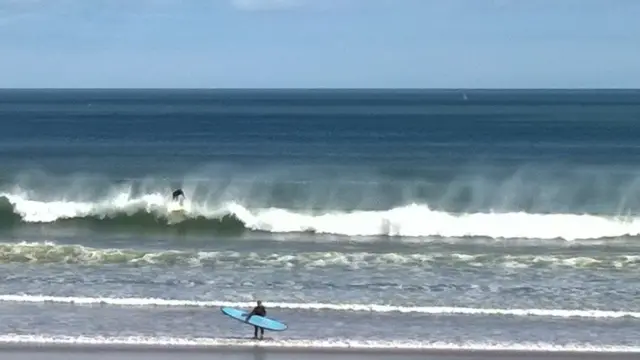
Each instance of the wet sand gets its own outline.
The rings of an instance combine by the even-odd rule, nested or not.
[[[249,347],[209,347],[153,346],[91,345],[63,345],[3,344],[0,348],[0,358],[4,360],[118,360],[122,359],[141,360],[175,360],[178,356],[180,360],[226,359],[231,360],[315,360],[328,359],[351,360],[391,359],[406,360],[431,359],[462,360],[487,360],[491,359],[516,360],[544,359],[549,360],[594,360],[598,359],[627,360],[640,358],[640,353],[554,351],[550,352],[533,351],[457,350],[408,350],[372,349],[368,350],[356,349],[296,349]]]

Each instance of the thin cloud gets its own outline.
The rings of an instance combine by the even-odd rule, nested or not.
[[[295,8],[303,5],[303,0],[231,0],[231,4],[237,9],[245,11],[260,11],[279,10],[283,10]]]

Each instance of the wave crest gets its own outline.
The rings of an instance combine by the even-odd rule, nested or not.
[[[240,232],[247,230],[277,233],[294,233],[307,232],[348,236],[446,237],[451,238],[480,237],[498,239],[562,239],[566,240],[597,239],[640,235],[640,217],[610,217],[582,214],[531,214],[522,212],[500,213],[451,213],[433,210],[427,204],[412,204],[387,210],[365,211],[298,211],[280,208],[248,208],[236,202],[217,204],[186,201],[182,210],[176,211],[175,205],[159,192],[135,197],[125,193],[95,201],[35,200],[24,194],[5,194],[0,194],[0,227],[8,227],[31,223],[46,223],[58,226],[154,229],[162,230],[168,226],[181,226],[190,230]]]
[[[62,201],[55,201],[51,202],[28,200],[18,196],[6,195],[0,195],[0,228],[14,227],[23,224],[51,224],[76,227],[119,229],[161,230],[168,226],[174,226],[179,224],[192,230],[232,232],[240,232],[246,229],[244,223],[233,214],[223,210],[208,215],[184,211],[172,211],[171,204],[165,201],[161,202],[150,202],[144,199],[129,201],[122,205],[117,203],[101,203]]]

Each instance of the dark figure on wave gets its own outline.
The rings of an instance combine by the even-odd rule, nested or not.
[[[173,191],[172,196],[173,200],[176,201],[181,195],[184,199],[185,196],[184,193],[182,189],[177,189]]]
[[[173,191],[172,196],[173,201],[177,201],[179,200],[180,205],[182,205],[185,198],[185,197],[184,193],[182,189],[177,189]]]
[[[253,310],[248,314],[246,320],[244,321],[248,322],[250,318],[254,315],[265,317],[267,313],[266,308],[262,305],[262,301],[258,300],[257,302],[257,306],[253,308]],[[254,339],[258,339],[258,331],[260,330],[260,339],[261,341],[264,337],[264,328],[258,327],[259,326],[254,326]]]

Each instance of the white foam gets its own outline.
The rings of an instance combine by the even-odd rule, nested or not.
[[[460,237],[477,236],[496,238],[523,238],[552,239],[561,238],[569,240],[611,237],[627,235],[636,235],[640,233],[640,221],[636,218],[625,220],[587,215],[565,214],[492,213],[452,214],[440,211],[433,211],[428,206],[415,204],[386,211],[357,211],[349,213],[337,212],[314,215],[296,213],[280,209],[259,209],[250,211],[236,204],[232,204],[229,209],[251,229],[278,232],[294,232],[312,230],[318,233],[339,234],[354,236],[384,235],[417,237],[422,236]]]
[[[139,264],[189,264],[189,266],[204,266],[215,263],[216,267],[236,267],[239,263],[249,267],[253,266],[294,269],[299,268],[309,268],[345,267],[352,269],[409,267],[427,269],[439,263],[460,263],[472,266],[502,266],[508,268],[523,268],[531,266],[598,267],[607,269],[636,268],[640,266],[640,257],[627,255],[601,253],[593,257],[576,257],[564,255],[549,255],[471,254],[430,252],[422,254],[416,253],[406,254],[398,253],[348,252],[320,252],[246,253],[234,251],[183,251],[177,250],[147,251],[132,249],[109,248],[105,249],[87,247],[75,244],[58,244],[49,241],[41,242],[0,243],[0,261],[5,262],[53,263],[57,262],[87,264],[118,263]]]
[[[80,218],[90,216],[107,217],[115,213],[127,213],[131,214],[137,211],[143,211],[152,212],[165,215],[171,211],[172,202],[165,196],[156,193],[144,195],[133,199],[128,193],[120,193],[110,197],[93,202],[87,201],[76,201],[66,200],[46,201],[33,199],[25,194],[18,194],[0,193],[0,196],[7,198],[10,203],[14,205],[14,210],[25,222],[42,223],[53,222],[61,219]]]
[[[214,348],[225,347],[250,347],[296,349],[310,349],[393,350],[446,350],[469,351],[518,351],[541,352],[587,352],[610,353],[640,353],[640,347],[615,345],[603,346],[584,344],[575,344],[561,345],[546,343],[476,343],[472,342],[464,343],[415,341],[391,341],[379,340],[368,341],[341,339],[304,340],[291,340],[287,339],[258,341],[222,338],[196,338],[150,337],[139,336],[123,337],[85,336],[59,336],[9,334],[0,336],[0,344],[58,345],[94,346],[109,345],[113,346],[208,347]]]
[[[249,229],[282,233],[308,231],[320,233],[353,236],[372,236],[381,235],[415,237],[435,236],[450,237],[460,237],[475,236],[497,238],[563,239],[568,240],[606,238],[640,234],[640,218],[623,218],[573,214],[485,213],[456,214],[431,210],[428,205],[414,204],[383,211],[326,212],[320,215],[275,208],[251,209],[234,202],[212,204],[206,201],[201,203],[187,200],[184,204],[185,215],[193,217],[198,216],[217,218],[225,214],[235,214]],[[25,222],[51,222],[60,219],[93,216],[105,217],[118,212],[146,211],[166,216],[170,202],[167,196],[155,193],[134,197],[128,191],[92,202],[69,201],[65,200],[48,201],[31,198],[26,193],[0,193],[14,205],[15,211]]]
[[[403,306],[372,304],[349,304],[269,302],[264,301],[265,306],[274,308],[298,310],[325,310],[351,312],[402,313],[416,313],[438,315],[484,315],[552,317],[569,318],[575,317],[582,318],[621,318],[625,317],[640,318],[640,312],[604,310],[535,309],[502,309],[434,306]],[[126,306],[204,307],[219,307],[223,306],[236,307],[249,307],[254,306],[254,302],[238,302],[215,300],[207,301],[149,298],[69,297],[64,297],[40,295],[0,295],[0,302],[39,303],[58,303],[84,305],[98,304],[103,305]]]

